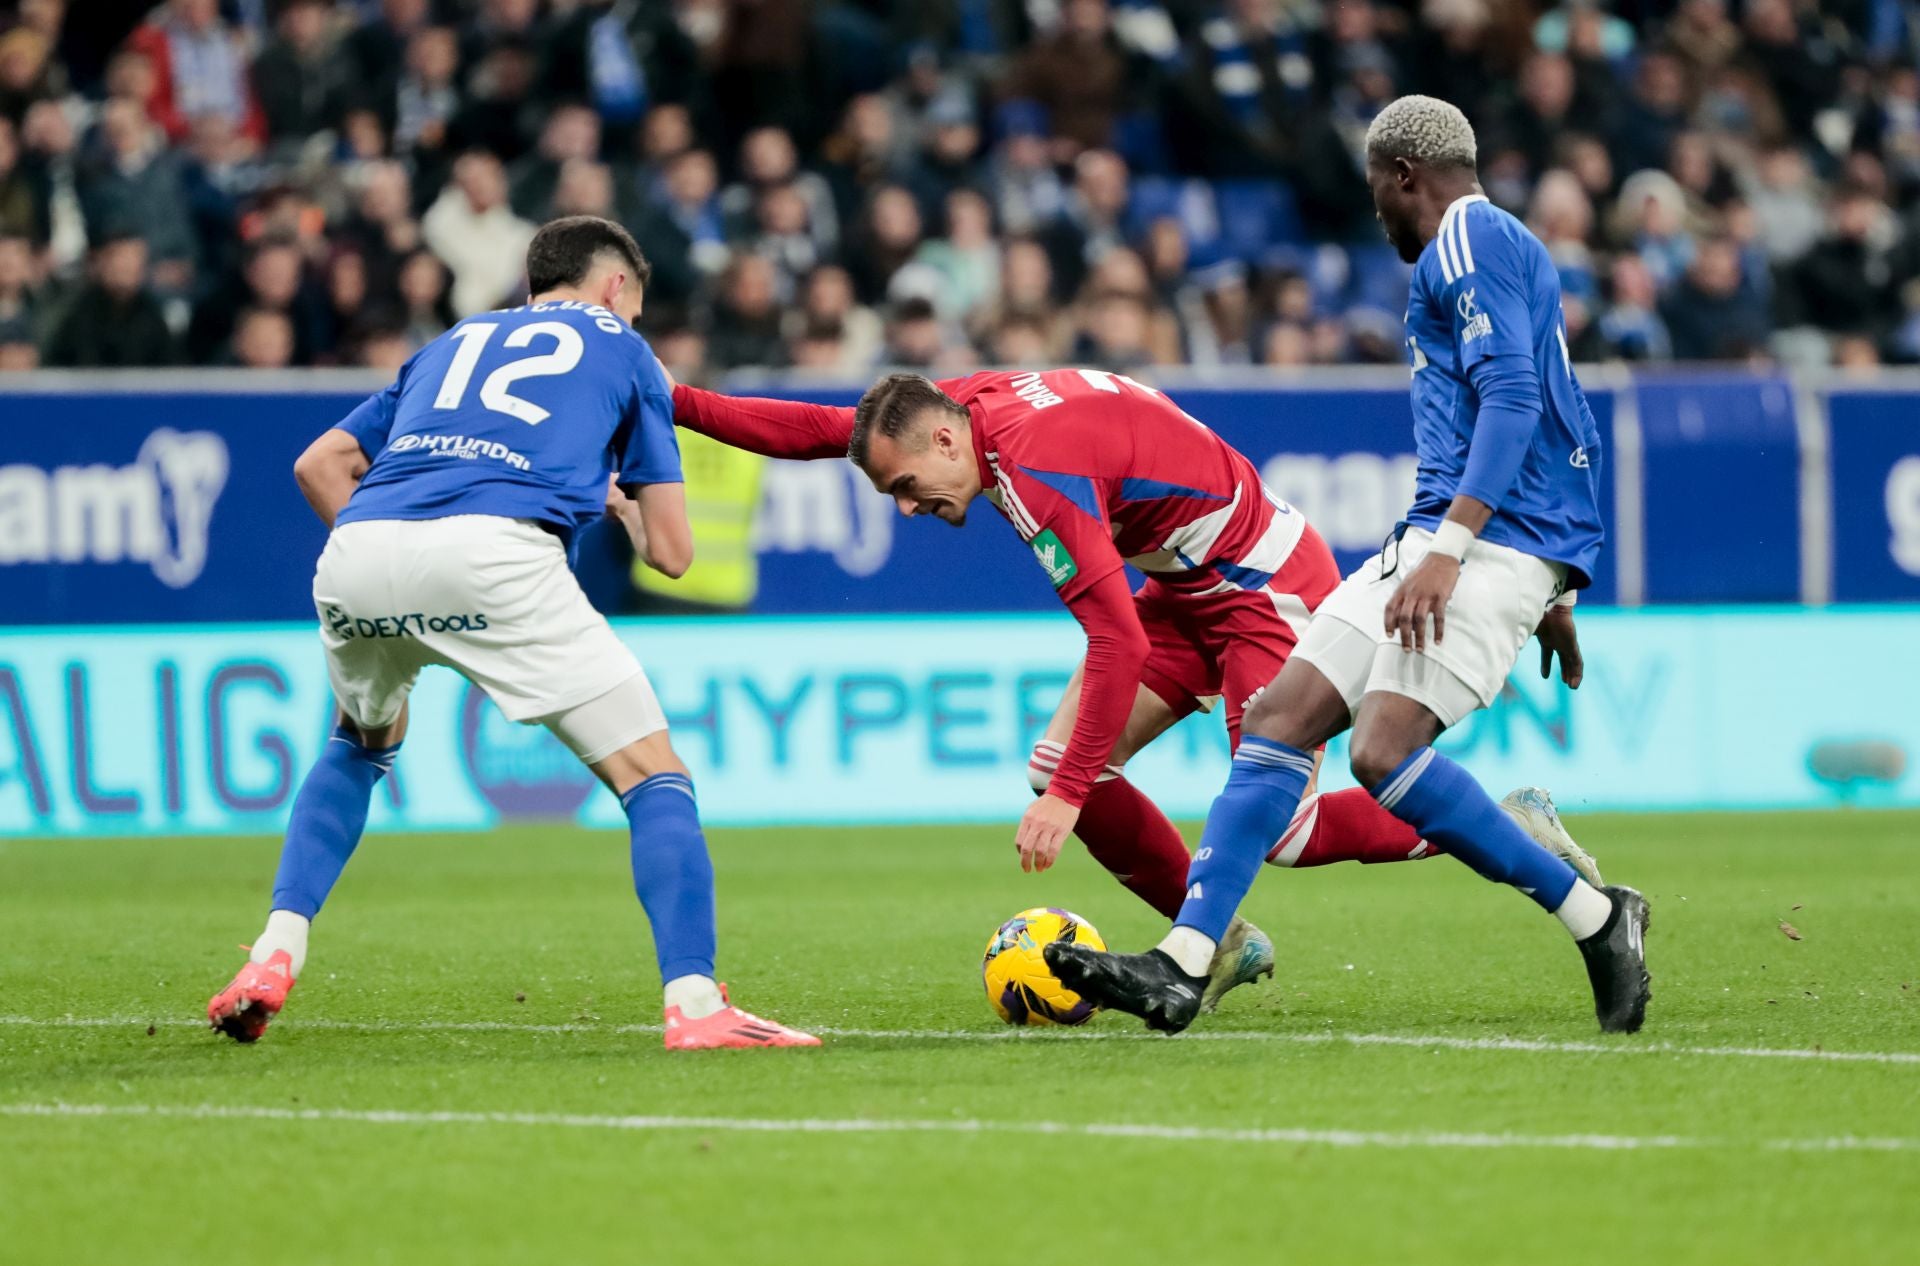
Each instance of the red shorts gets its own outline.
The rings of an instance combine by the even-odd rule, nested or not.
[[[1183,717],[1197,710],[1210,710],[1213,698],[1224,698],[1230,742],[1237,748],[1242,716],[1250,701],[1276,677],[1304,631],[1310,615],[1342,580],[1335,559],[1319,534],[1309,524],[1281,570],[1261,589],[1202,594],[1183,591],[1150,576],[1135,596],[1136,610],[1152,646],[1141,683]]]

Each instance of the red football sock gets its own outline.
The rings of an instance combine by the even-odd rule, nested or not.
[[[1297,868],[1354,860],[1368,864],[1415,860],[1435,855],[1440,851],[1421,838],[1416,830],[1381,807],[1365,789],[1355,788],[1305,798],[1277,847],[1268,856],[1269,863]]]
[[[1075,831],[1093,857],[1118,878],[1122,884],[1165,917],[1172,919],[1184,903],[1190,854],[1182,836],[1160,808],[1122,776],[1098,782],[1084,802]]]
[[[1183,838],[1161,809],[1110,766],[1108,774],[1096,783],[1083,804],[1075,831],[1092,856],[1126,887],[1168,919],[1175,917],[1184,901],[1187,873],[1191,858]],[[1065,748],[1048,739],[1037,744],[1030,762],[1030,779],[1037,790],[1045,788]]]

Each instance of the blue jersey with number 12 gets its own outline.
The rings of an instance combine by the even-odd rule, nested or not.
[[[603,307],[568,301],[544,303],[469,317],[411,357],[393,384],[361,405],[337,426],[355,437],[372,464],[336,522],[430,519],[473,514],[532,520],[549,526],[565,540],[603,511],[609,474],[625,486],[683,482],[668,381],[641,335]]]
[[[1516,475],[1510,487],[1480,494],[1495,510],[1480,539],[1568,566],[1570,587],[1584,587],[1590,580],[1604,536],[1600,507],[1601,444],[1595,422],[1572,367],[1564,334],[1558,273],[1545,247],[1515,218],[1476,194],[1450,205],[1435,239],[1425,247],[1414,269],[1407,320],[1413,371],[1412,399],[1418,467],[1416,500],[1406,519],[1420,526],[1436,528],[1462,484],[1481,406],[1480,389],[1497,373],[1530,387],[1527,411],[1536,421]]]

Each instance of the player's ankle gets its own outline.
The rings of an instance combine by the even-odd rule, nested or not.
[[[284,950],[290,955],[290,974],[297,980],[302,971],[307,954],[310,920],[306,917],[288,910],[277,909],[271,912],[264,929],[251,947],[250,961],[261,963],[268,962],[275,952]]]
[[[1208,974],[1218,944],[1214,940],[1192,927],[1177,924],[1160,943],[1158,948],[1175,962],[1187,976],[1204,976]]]
[[[724,1009],[727,1004],[713,977],[701,975],[682,975],[666,982],[664,989],[664,1006],[669,1009],[678,1008],[684,1018],[691,1020],[703,1019]]]

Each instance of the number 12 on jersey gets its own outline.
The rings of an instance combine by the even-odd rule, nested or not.
[[[556,340],[553,351],[525,356],[495,369],[482,383],[478,399],[484,407],[535,426],[551,416],[550,411],[511,393],[510,388],[521,379],[565,374],[578,366],[585,348],[580,334],[566,323],[547,320],[518,327],[505,336],[504,348],[527,349],[534,338],[544,335]],[[435,410],[459,409],[484,349],[500,327],[498,322],[471,322],[457,328],[451,335],[460,345],[450,363],[434,403]]]

